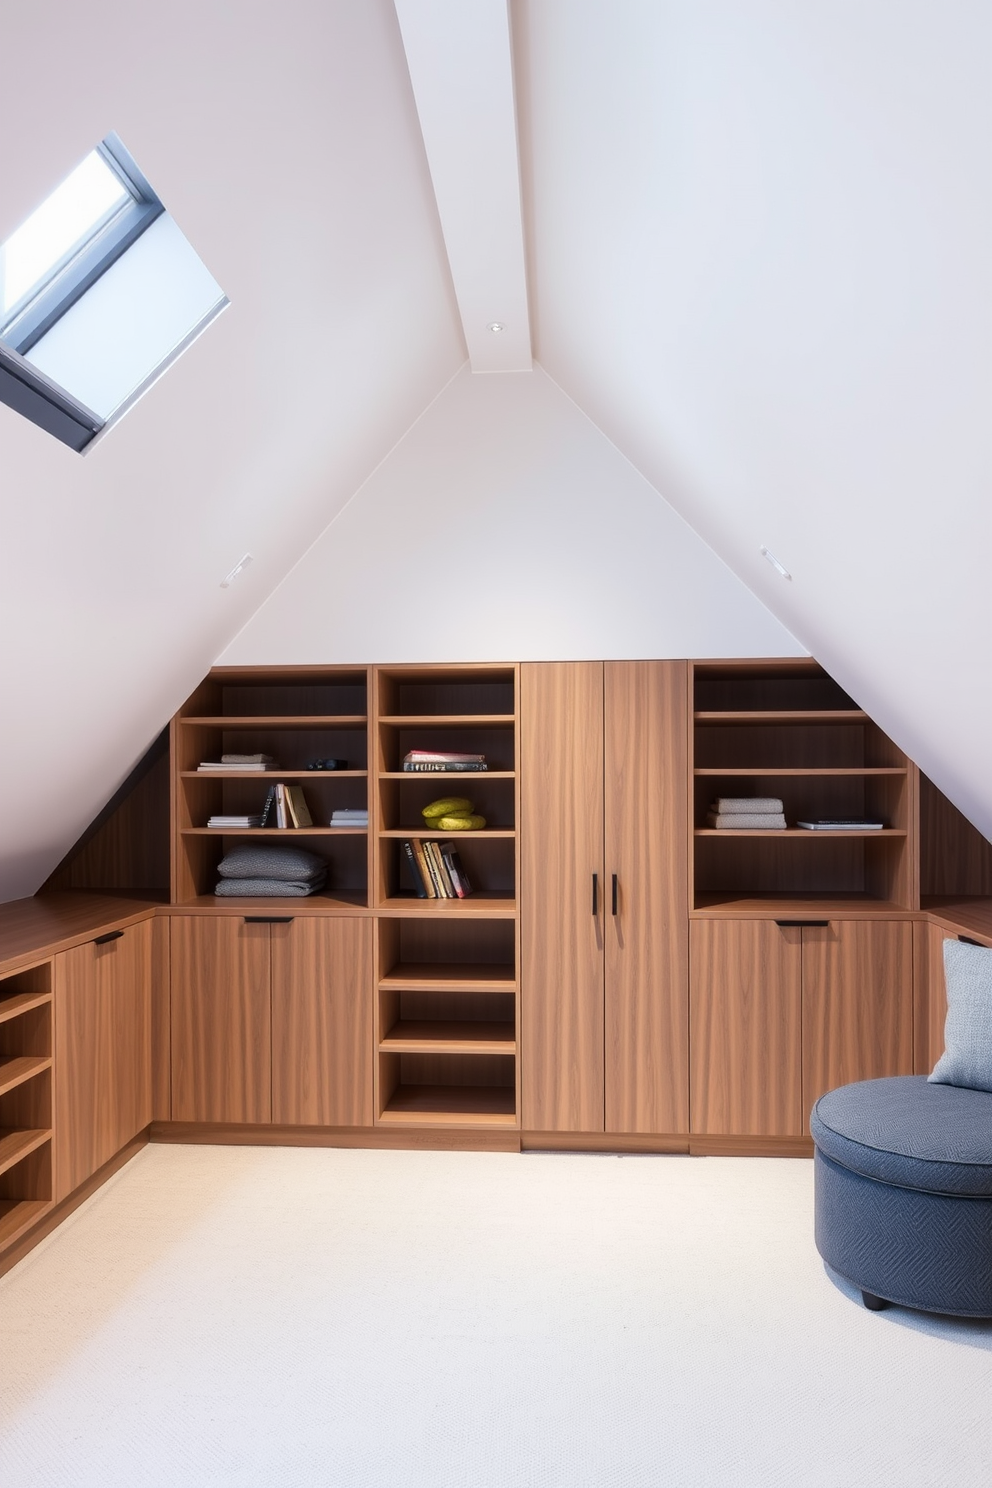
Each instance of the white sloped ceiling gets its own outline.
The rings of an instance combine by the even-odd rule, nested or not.
[[[220,659],[223,664],[566,659],[803,654],[794,639],[542,370],[479,376],[465,368],[456,376],[250,621]]]
[[[992,835],[992,691],[989,687],[988,555],[992,536],[992,88],[992,8],[982,0],[706,0],[520,0],[513,10],[535,350],[538,360],[782,621],[915,758],[988,837]],[[770,548],[793,577],[781,578],[759,553]]]
[[[253,610],[466,358],[395,12],[389,0],[176,1],[156,6],[96,0],[88,6],[5,6],[3,20],[5,146],[0,177],[0,242],[110,129],[116,130],[232,302],[225,313],[93,452],[80,458],[0,405],[0,772],[7,785],[0,845],[0,901],[32,892],[105,803],[157,732]],[[228,590],[219,582],[247,551],[255,561]]]

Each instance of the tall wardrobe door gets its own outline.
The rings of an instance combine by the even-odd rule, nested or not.
[[[604,1131],[604,1023],[603,926],[608,907],[603,863],[603,667],[601,663],[536,663],[521,666],[520,831],[521,1040],[522,1124],[527,1131]],[[596,914],[593,910],[593,875],[596,879]]]
[[[682,661],[607,662],[605,669],[605,857],[607,899],[605,923],[606,998],[605,1009],[606,1130],[635,1133],[684,1133],[689,1131],[688,1036],[687,761],[687,664]]]

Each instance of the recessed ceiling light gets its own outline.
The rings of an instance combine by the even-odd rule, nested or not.
[[[777,572],[788,581],[792,581],[792,575],[785,567],[765,546],[760,546],[760,552]]]
[[[488,325],[489,330],[494,333],[499,333],[505,330],[505,324],[498,322],[493,322]]]
[[[253,560],[251,553],[246,553],[241,559],[222,581],[220,587],[225,588],[229,586],[243,571]]]

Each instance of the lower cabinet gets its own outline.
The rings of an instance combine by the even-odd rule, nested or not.
[[[860,920],[805,923],[715,919],[692,921],[690,933],[691,1132],[700,1135],[778,1137],[806,1135],[811,1107],[824,1091],[857,1080],[909,1073],[913,1070],[913,925],[908,921]]]
[[[172,1116],[174,1121],[226,1123],[364,1126],[372,1124],[371,920],[355,917],[174,916],[171,920]]]
[[[55,960],[55,1198],[60,1201],[78,1187],[151,1122],[151,1032],[152,924],[146,921],[61,953]]]

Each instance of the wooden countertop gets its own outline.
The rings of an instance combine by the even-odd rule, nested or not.
[[[23,899],[0,905],[0,973],[6,973],[88,940],[107,930],[121,928],[140,921],[156,911],[161,902],[147,896],[77,891],[67,891]]]
[[[256,913],[329,914],[372,915],[368,907],[343,900],[218,900],[210,895],[186,905],[171,905],[148,893],[65,891],[0,904],[0,974],[5,974],[84,942],[105,931],[124,928],[154,914],[244,914],[247,907]],[[918,913],[879,901],[833,899],[781,900],[771,896],[766,899],[757,897],[696,910],[692,918],[800,918],[802,917],[927,919],[952,933],[969,935],[992,948],[992,897],[928,898]],[[424,904],[413,900],[402,909],[423,912]],[[476,912],[494,912],[493,906],[472,905]],[[397,901],[391,901],[384,912],[395,911]]]

